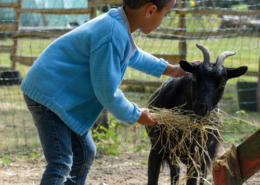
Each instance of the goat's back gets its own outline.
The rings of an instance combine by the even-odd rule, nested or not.
[[[148,101],[148,103],[149,107],[153,106],[153,107],[170,109],[174,107],[182,105],[186,103],[188,104],[183,108],[188,110],[192,110],[192,81],[192,76],[193,75],[189,74],[182,77],[176,78],[170,78],[164,82],[164,84],[155,91],[152,95]]]

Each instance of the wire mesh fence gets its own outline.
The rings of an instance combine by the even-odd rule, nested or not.
[[[227,59],[223,64],[228,67],[238,67],[244,65],[249,67],[247,74],[240,78],[229,81],[220,104],[221,109],[231,113],[235,112],[241,109],[257,112],[257,91],[260,45],[259,39],[260,33],[260,1],[244,0],[208,0],[192,1],[179,0],[174,8],[164,20],[161,26],[147,35],[138,30],[133,33],[134,41],[138,47],[173,64],[177,64],[182,58],[189,61],[204,59],[201,51],[196,48],[196,42],[209,48],[212,60],[215,60],[222,51],[235,51],[236,55]],[[57,38],[62,35],[98,16],[105,13],[110,9],[122,6],[122,0],[76,0],[62,0],[58,1],[44,0],[4,0],[0,0],[0,67],[1,71],[0,86],[0,155],[25,151],[40,148],[40,144],[32,118],[25,105],[19,86],[19,79],[24,78],[30,67],[42,51]],[[168,77],[155,78],[132,69],[128,68],[120,87],[128,99],[136,103],[141,107],[145,107],[150,96]],[[135,128],[132,133],[125,137],[125,141],[130,140],[134,142],[143,137],[143,128]],[[114,132],[127,132],[127,127],[120,128],[114,121],[113,116],[109,114],[110,122],[113,126]],[[15,77],[15,71],[19,73]],[[10,72],[8,77],[6,72]]]

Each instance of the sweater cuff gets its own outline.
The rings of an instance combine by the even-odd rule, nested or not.
[[[163,73],[167,67],[168,66],[168,62],[164,61],[166,60],[161,59],[160,58],[159,63],[155,71],[152,75],[156,77],[160,78]]]
[[[136,123],[140,117],[141,115],[141,111],[136,104],[132,103],[134,107],[134,114],[132,118],[130,118],[132,119],[128,121],[127,124],[132,125]]]

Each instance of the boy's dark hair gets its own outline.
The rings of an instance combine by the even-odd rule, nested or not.
[[[171,0],[123,0],[123,4],[128,6],[132,9],[138,9],[144,5],[148,3],[152,3],[157,6],[157,10],[159,11],[163,9]]]

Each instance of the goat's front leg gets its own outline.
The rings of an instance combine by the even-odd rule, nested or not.
[[[186,185],[197,185],[198,172],[197,171],[193,163],[188,166],[187,167],[187,173],[186,175],[188,180],[187,181]]]
[[[177,163],[177,160],[175,163],[177,164],[171,164],[171,161],[169,157],[167,158],[167,162],[170,168],[171,184],[171,185],[178,184],[177,181],[178,183],[179,179],[180,168]]]
[[[158,151],[156,150],[151,149],[148,161],[148,185],[158,185],[158,184],[160,169],[162,161],[162,155],[158,154]]]
[[[201,175],[200,181],[200,185],[203,185],[204,183],[204,179],[206,179],[207,175],[207,165],[203,162],[202,162],[201,167],[200,171],[201,169],[201,172],[200,177]]]
[[[187,185],[197,185],[198,176],[198,172],[194,166],[194,164],[192,164],[188,167],[187,172],[187,176],[188,180],[187,181]],[[200,185],[203,185],[204,183],[204,178],[206,178],[207,174],[206,164],[203,162],[200,163],[200,169],[198,166],[197,168],[200,172],[200,180],[199,178]]]

